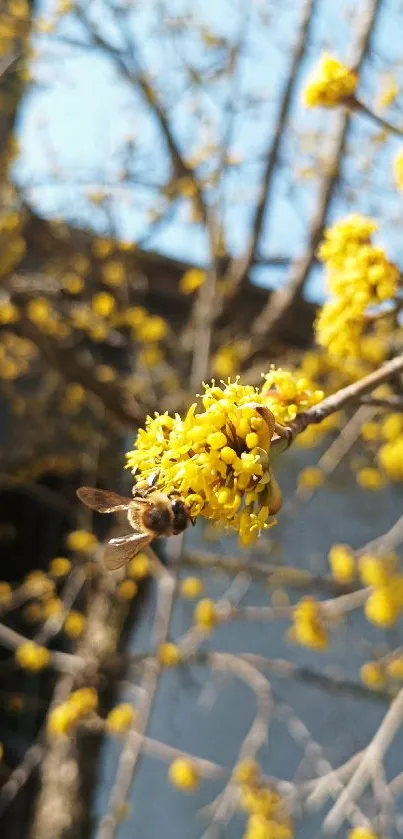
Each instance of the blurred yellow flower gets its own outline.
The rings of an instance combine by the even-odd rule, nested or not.
[[[182,275],[179,286],[180,291],[185,295],[190,294],[197,290],[202,285],[203,285],[206,279],[206,272],[203,270],[195,268],[188,270]]]
[[[358,77],[355,71],[345,65],[329,53],[323,53],[318,64],[303,91],[303,102],[306,107],[333,107],[343,103],[348,103],[354,95],[358,84]]]

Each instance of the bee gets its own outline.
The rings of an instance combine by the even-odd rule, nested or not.
[[[156,537],[176,535],[182,533],[193,520],[183,499],[179,497],[170,498],[165,494],[151,488],[142,494],[137,494],[132,498],[123,497],[111,491],[87,487],[82,487],[77,490],[77,497],[89,508],[103,514],[112,513],[123,511],[127,513],[127,519],[134,533],[111,539],[107,544],[103,558],[104,565],[110,570],[117,570],[130,561],[139,551],[143,549]]]

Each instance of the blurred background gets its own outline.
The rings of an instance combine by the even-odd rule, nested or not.
[[[95,728],[82,732],[70,752],[43,736],[49,702],[66,698],[74,685],[74,672],[56,668],[35,672],[17,666],[13,651],[24,638],[35,638],[55,651],[87,657],[104,716],[116,702],[137,702],[140,687],[138,670],[104,663],[127,661],[149,648],[156,607],[155,579],[137,579],[138,590],[103,577],[97,559],[102,543],[118,525],[79,506],[75,493],[79,485],[95,485],[131,495],[132,477],[125,469],[125,456],[148,413],[184,411],[205,380],[238,375],[255,385],[272,364],[295,367],[322,385],[333,375],[332,387],[352,381],[357,372],[324,363],[313,348],[313,322],[327,292],[316,252],[325,227],[350,212],[370,215],[380,221],[380,237],[391,259],[399,264],[403,256],[401,233],[402,197],[393,178],[392,161],[403,140],[375,122],[344,109],[305,110],[300,101],[304,80],[325,49],[359,71],[361,99],[394,124],[402,125],[402,3],[398,0],[272,0],[93,0],[46,2],[0,0],[0,595],[0,737],[4,752],[0,768],[0,823],[9,839],[107,839],[132,837],[186,839],[244,836],[244,815],[201,811],[221,792],[222,780],[210,778],[189,798],[167,784],[167,760],[143,754],[127,796],[127,808],[117,813],[112,829],[105,819],[123,744]],[[179,579],[197,573],[208,597],[250,605],[293,603],[302,591],[329,597],[328,550],[339,541],[358,548],[391,528],[402,511],[402,485],[369,477],[376,451],[360,435],[362,424],[374,419],[374,408],[365,407],[302,435],[276,470],[285,502],[279,525],[245,555],[234,539],[199,524],[186,537],[155,548],[162,563],[174,563]],[[298,785],[342,763],[365,746],[385,713],[385,697],[361,684],[358,672],[363,662],[401,644],[398,627],[385,632],[370,628],[360,614],[340,629],[330,652],[321,655],[289,645],[284,622],[223,625],[203,648],[268,656],[293,662],[299,671],[294,679],[273,673],[271,734],[259,757],[265,774]],[[213,674],[201,666],[165,672],[158,685],[147,731],[149,738],[231,768],[253,717],[255,696],[232,676]],[[175,599],[168,639],[180,639],[192,623],[193,602]],[[319,835],[325,811],[301,814],[297,807],[296,836]],[[285,589],[283,566],[306,570],[308,577]],[[390,756],[390,772],[399,772],[401,748],[397,739]],[[403,830],[397,806],[387,830]],[[368,372],[375,365],[367,357],[359,372]],[[368,802],[370,819],[380,801]],[[256,563],[255,573],[248,572],[246,559]]]

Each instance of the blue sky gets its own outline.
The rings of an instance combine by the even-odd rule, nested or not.
[[[97,49],[88,49],[87,32],[72,13],[58,22],[55,32],[35,36],[34,43],[40,57],[33,64],[34,83],[20,115],[21,156],[15,172],[30,201],[43,215],[56,216],[107,234],[111,224],[122,238],[133,239],[168,254],[204,264],[207,258],[206,239],[201,226],[189,223],[189,203],[182,200],[161,227],[152,228],[148,213],[167,210],[158,188],[168,180],[169,167],[157,125],[138,92],[120,76],[112,60]],[[228,108],[233,112],[229,151],[240,162],[229,168],[220,193],[227,239],[232,253],[241,253],[245,245],[264,152],[275,126],[279,98],[291,58],[290,45],[295,41],[302,10],[301,0],[288,0],[280,5],[272,0],[218,0],[208,4],[200,0],[141,0],[111,4],[98,0],[83,5],[101,35],[119,49],[135,45],[135,54],[154,79],[181,148],[189,154],[208,141],[219,143],[226,131]],[[266,217],[262,255],[279,254],[295,257],[302,253],[307,236],[307,222],[314,209],[319,179],[301,177],[308,170],[320,172],[321,160],[328,152],[335,115],[327,112],[305,112],[297,97],[283,142],[273,198]],[[401,248],[396,222],[401,212],[401,198],[393,187],[390,164],[399,142],[394,140],[371,153],[370,139],[377,131],[365,121],[355,121],[348,154],[343,166],[343,177],[331,212],[334,218],[348,211],[366,212],[384,220],[380,236],[397,259]],[[302,69],[299,87],[323,48],[330,49],[348,62],[355,28],[366,2],[323,0],[318,5],[306,62]],[[385,0],[376,33],[375,50],[366,66],[362,84],[363,97],[372,102],[392,59],[397,82],[403,70],[398,36],[399,0]],[[200,34],[207,30],[233,43],[243,35],[243,49],[236,84],[223,77],[207,81],[210,66],[220,60],[220,49],[208,50]],[[253,278],[262,285],[275,285],[287,279],[283,271],[260,268]],[[87,191],[102,188],[108,195],[108,213],[88,202]],[[322,272],[316,271],[310,282],[309,296],[322,296]],[[44,1],[40,7],[41,18],[55,19],[55,4]],[[197,88],[189,83],[189,68],[198,73],[203,83]],[[129,160],[132,183],[119,180],[123,167]],[[190,13],[193,22],[181,29],[177,20]],[[390,108],[391,119],[399,120],[399,104]],[[83,48],[65,42],[79,39]],[[117,22],[125,21],[120,33]]]

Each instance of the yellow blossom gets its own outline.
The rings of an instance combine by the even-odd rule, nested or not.
[[[329,552],[329,562],[334,579],[341,584],[349,583],[354,579],[355,571],[355,560],[353,551],[347,545],[334,545]]]
[[[382,435],[387,441],[391,442],[395,442],[403,433],[403,413],[391,413],[382,421],[381,425],[381,429]]]
[[[191,792],[195,790],[199,783],[199,775],[193,763],[189,759],[183,758],[178,758],[172,762],[169,768],[168,777],[173,786],[182,791],[187,791]]]
[[[64,557],[55,557],[49,564],[49,575],[53,577],[58,578],[63,577],[67,575],[71,569],[71,562],[68,558]]]
[[[246,784],[248,785],[256,782],[259,776],[259,765],[253,758],[246,758],[240,761],[235,767],[233,775],[236,782],[242,785]]]
[[[106,727],[109,733],[114,734],[119,734],[125,732],[131,725],[136,716],[136,712],[132,705],[128,703],[121,703],[113,708],[109,713],[106,719]]]
[[[309,647],[315,650],[320,651],[328,648],[328,635],[323,623],[322,614],[320,604],[314,598],[306,597],[301,600],[296,606],[293,613],[293,625],[290,634],[290,639],[300,645]]]
[[[95,688],[85,687],[76,690],[71,693],[68,701],[70,705],[74,710],[77,717],[85,715],[97,709],[98,705],[98,696]]]
[[[55,586],[54,582],[47,577],[45,573],[37,569],[36,571],[30,572],[25,578],[23,583],[26,590],[33,596],[39,597],[52,594],[54,590]]]
[[[63,279],[63,289],[68,293],[72,295],[78,295],[84,290],[85,286],[84,280],[78,275],[72,272],[68,272]]]
[[[98,365],[95,369],[95,375],[97,380],[104,383],[109,383],[115,381],[117,377],[117,373],[116,370],[108,365]]]
[[[360,676],[362,681],[369,687],[376,690],[382,689],[386,683],[385,674],[381,665],[377,662],[367,662],[360,668]]]
[[[316,467],[306,467],[299,473],[298,478],[298,487],[301,489],[315,490],[323,484],[325,477],[324,472],[320,468]]]
[[[218,349],[214,355],[212,361],[212,369],[214,374],[223,378],[235,375],[239,367],[240,359],[240,354],[235,345],[227,345]]]
[[[303,101],[306,107],[332,107],[349,101],[353,96],[356,90],[358,83],[358,77],[355,71],[346,66],[329,53],[323,53],[318,66],[315,70],[308,82],[303,92]]]
[[[209,598],[205,598],[200,600],[196,606],[194,612],[194,622],[196,626],[204,630],[211,631],[217,623],[218,617],[215,602]]]
[[[47,729],[48,735],[52,737],[65,736],[70,732],[76,720],[76,717],[73,708],[66,702],[50,710],[47,722]]]
[[[113,296],[106,292],[99,292],[93,296],[91,302],[91,306],[94,312],[101,317],[105,317],[106,318],[110,316],[114,310],[116,306],[116,302]]]
[[[151,316],[148,316],[142,324],[138,326],[136,333],[138,340],[143,342],[152,344],[161,340],[166,336],[168,329],[167,322],[162,317],[155,315]]]
[[[0,325],[15,323],[19,317],[19,313],[17,307],[9,300],[0,301]]]
[[[70,638],[75,639],[81,636],[85,630],[86,624],[86,620],[85,616],[81,613],[72,609],[66,618],[64,625],[64,631],[66,635]]]
[[[126,324],[136,330],[145,324],[147,320],[148,315],[146,310],[142,307],[138,306],[128,307],[125,311],[124,315]]]
[[[369,621],[382,628],[389,628],[395,624],[399,616],[402,607],[399,603],[396,597],[396,592],[394,588],[392,579],[389,583],[374,590],[369,596],[366,602],[364,610],[366,616]]]
[[[50,303],[43,297],[38,297],[28,302],[26,309],[28,318],[39,327],[47,324],[52,314],[52,309]]]
[[[136,596],[138,589],[136,582],[134,580],[126,579],[119,583],[117,587],[116,593],[118,598],[122,600],[130,600]]]
[[[203,270],[194,268],[188,270],[182,275],[179,286],[180,291],[184,294],[190,294],[197,290],[206,280],[206,272]]]
[[[62,613],[64,608],[63,602],[60,598],[56,597],[52,597],[45,601],[42,608],[43,616],[46,620],[55,617],[56,617]]]
[[[192,404],[183,420],[179,415],[174,418],[165,414],[146,419],[145,428],[139,430],[135,449],[127,455],[128,465],[136,476],[136,485],[145,487],[149,478],[157,476],[156,487],[169,494],[178,494],[186,501],[191,517],[200,515],[238,531],[241,543],[247,545],[254,541],[262,531],[274,523],[268,521],[281,507],[281,495],[270,465],[270,446],[276,419],[280,422],[291,421],[298,413],[315,404],[323,397],[323,392],[311,388],[307,379],[289,372],[273,370],[266,378],[262,389],[231,381],[219,387],[214,383],[204,386],[205,391],[201,399],[202,405]]]
[[[377,458],[379,464],[382,468],[387,476],[392,481],[403,481],[403,433],[401,436],[394,440],[383,445],[379,450]]]
[[[316,335],[318,343],[327,348],[333,356],[343,358],[363,359],[372,364],[377,364],[385,357],[387,349],[387,335],[383,330],[382,321],[370,330],[366,316],[368,307],[377,306],[384,301],[394,298],[399,282],[399,271],[396,265],[389,261],[383,249],[373,244],[371,237],[378,227],[373,220],[361,215],[351,215],[327,228],[318,252],[319,259],[326,265],[328,286],[333,296],[323,307],[316,322]]]
[[[38,672],[47,667],[50,661],[50,653],[46,648],[35,643],[36,642],[27,641],[19,646],[16,651],[15,656],[18,663],[22,668],[34,672]]]
[[[350,830],[347,835],[347,839],[379,839],[379,835],[374,831],[370,828],[363,826],[359,827],[356,827]]]
[[[182,654],[180,648],[172,642],[165,642],[160,645],[158,652],[158,658],[161,665],[165,667],[176,667],[182,660]]]
[[[277,421],[284,425],[295,419],[298,414],[319,403],[324,397],[324,391],[316,388],[305,376],[300,376],[288,370],[278,369],[273,369],[265,375],[262,390],[262,395],[264,402],[273,414]]]
[[[138,365],[141,367],[152,368],[156,366],[161,363],[164,357],[162,352],[158,344],[150,344],[142,348],[142,350],[138,353],[137,358]]]
[[[399,681],[403,681],[403,657],[399,656],[390,659],[386,664],[386,673],[388,678],[394,680]]]
[[[94,255],[100,258],[104,258],[110,255],[113,250],[114,246],[113,240],[103,238],[99,238],[94,241],[92,248]]]
[[[98,541],[93,533],[83,530],[77,530],[69,533],[66,539],[66,545],[70,550],[85,553],[92,553],[97,545]]]
[[[112,288],[116,288],[122,285],[126,279],[126,274],[124,265],[121,262],[113,260],[106,263],[102,268],[102,279],[105,284]]]
[[[65,400],[79,406],[85,401],[86,396],[86,392],[82,385],[78,383],[74,382],[70,382],[66,387],[65,392]]]
[[[270,819],[258,813],[252,813],[248,818],[246,831],[243,836],[243,839],[292,839],[293,833],[291,823],[286,817],[279,820]]]
[[[358,471],[356,476],[357,482],[362,488],[374,491],[380,491],[385,485],[384,480],[379,470],[373,467],[364,467]]]
[[[145,578],[151,573],[152,568],[151,559],[144,553],[140,553],[131,559],[128,566],[128,574],[135,579],[139,580]]]
[[[397,557],[393,554],[389,554],[381,557],[370,554],[361,554],[359,561],[359,570],[361,579],[364,585],[378,587],[387,585],[395,571],[397,563]]]
[[[204,585],[202,581],[199,577],[193,576],[189,576],[182,580],[180,588],[180,592],[182,596],[186,599],[192,599],[198,597],[203,593],[204,589]]]

